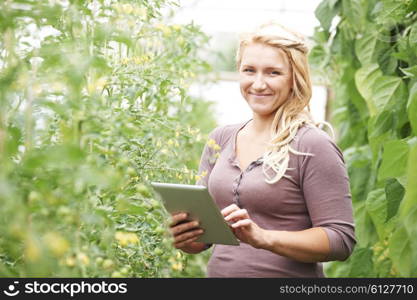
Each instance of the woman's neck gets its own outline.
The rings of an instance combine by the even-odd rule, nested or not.
[[[252,121],[248,123],[248,129],[251,134],[256,139],[269,139],[270,137],[270,128],[274,118],[274,115],[268,116],[267,117],[254,114],[252,118]]]

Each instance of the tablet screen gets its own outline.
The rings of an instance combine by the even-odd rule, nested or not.
[[[204,229],[204,234],[195,241],[214,244],[239,245],[239,241],[235,236],[224,219],[219,209],[211,197],[206,187],[201,185],[193,185],[152,182],[151,184],[161,199],[167,211],[172,214],[179,212],[187,212],[192,220],[198,220],[200,223],[200,227]]]

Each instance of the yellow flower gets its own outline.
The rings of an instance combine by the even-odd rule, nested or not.
[[[204,171],[199,175],[195,175],[195,180],[198,181],[203,178],[207,175],[207,171],[206,170]]]
[[[171,146],[172,144],[173,146],[174,142],[172,139],[169,139],[167,143],[167,144]]]
[[[155,27],[162,32],[165,37],[168,37],[171,33],[171,29],[170,27],[160,23],[158,24],[156,24]]]
[[[54,256],[59,257],[63,256],[67,251],[70,247],[70,246],[67,240],[58,233],[54,232],[48,232],[43,238],[44,241],[46,245],[52,253]]]
[[[116,13],[120,13],[118,14],[122,13],[122,10],[123,8],[121,4],[114,4],[112,5],[113,9],[114,9],[118,12]]]
[[[89,265],[90,260],[89,260],[88,256],[84,253],[83,252],[79,252],[77,255],[77,259],[81,264],[85,265]]]
[[[75,258],[72,256],[70,256],[65,259],[65,264],[70,267],[74,267],[75,265]]]
[[[50,85],[50,91],[57,93],[62,92],[65,90],[65,85],[63,83],[59,82],[52,82]]]
[[[94,79],[87,85],[87,89],[90,94],[96,92],[100,92],[106,84],[107,83],[107,79],[105,77],[101,77],[97,79]]]
[[[123,247],[127,246],[131,244],[137,244],[139,243],[139,239],[137,235],[135,233],[125,232],[118,231],[117,233],[116,231],[115,237],[121,247]]]
[[[32,89],[32,91],[35,96],[39,95],[42,91],[43,90],[41,85],[39,84],[33,84]]]
[[[139,16],[143,18],[147,16],[147,9],[144,7],[135,7],[133,13],[135,14],[133,15]]]
[[[207,146],[214,149],[216,151],[220,150],[221,148],[216,142],[214,139],[209,139],[207,143]]]
[[[123,10],[125,14],[129,14],[132,13],[133,9],[132,5],[130,4],[124,4],[123,6]]]
[[[26,259],[30,262],[34,262],[38,260],[39,260],[41,252],[40,248],[36,240],[32,237],[28,237],[25,242],[25,248],[24,252],[25,258]]]
[[[183,269],[183,264],[180,262],[176,262],[178,263],[173,263],[171,266],[174,271],[182,271]]]

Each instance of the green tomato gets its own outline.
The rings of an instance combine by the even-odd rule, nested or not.
[[[121,165],[127,165],[129,163],[129,159],[126,157],[122,157],[120,160]]]
[[[114,267],[114,262],[110,259],[106,259],[104,260],[102,265],[104,269],[110,269]]]
[[[155,229],[155,233],[157,234],[161,234],[165,233],[166,229],[161,226],[159,226]]]
[[[97,257],[95,261],[98,266],[102,265],[102,264],[104,260],[102,257]]]
[[[129,273],[130,269],[131,268],[126,266],[124,267],[120,270],[120,272],[121,274],[126,275]]]
[[[149,190],[144,184],[140,183],[141,184],[137,184],[136,187],[137,192],[141,194],[142,196],[147,197],[151,197],[151,194]]]
[[[71,209],[69,207],[65,206],[60,206],[58,209],[57,213],[58,215],[63,217],[64,216],[72,215],[71,214]]]
[[[124,276],[118,271],[114,271],[111,275],[112,278],[123,278]]]
[[[146,221],[149,222],[154,222],[155,220],[152,214],[148,214],[146,217]]]
[[[130,167],[128,167],[126,171],[129,176],[136,176],[137,174],[134,168]]]
[[[28,196],[29,203],[30,202],[36,202],[40,200],[41,200],[41,194],[35,191],[31,191]]]
[[[163,254],[164,252],[163,250],[158,247],[154,249],[153,254],[157,256],[159,256]]]
[[[90,163],[94,163],[96,159],[95,158],[93,155],[88,155],[86,159],[87,162]]]
[[[151,202],[152,207],[155,209],[160,208],[161,206],[159,202],[160,201],[154,200],[156,199],[151,199],[150,204]]]

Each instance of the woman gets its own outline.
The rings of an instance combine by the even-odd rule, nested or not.
[[[240,90],[253,113],[253,118],[243,123],[218,127],[210,133],[211,142],[205,145],[198,174],[205,175],[197,184],[205,184],[237,238],[241,241],[240,246],[215,245],[208,266],[208,277],[324,277],[321,261],[344,260],[349,257],[355,244],[354,227],[348,177],[341,152],[325,132],[316,127],[308,111],[312,91],[307,59],[308,50],[301,36],[277,24],[271,23],[261,26],[256,32],[245,35],[240,41],[237,57],[237,64],[240,76]],[[198,253],[212,246],[195,241],[203,232],[195,221],[183,223],[187,216],[182,213],[172,216],[171,231],[174,238],[174,246],[188,253]]]

